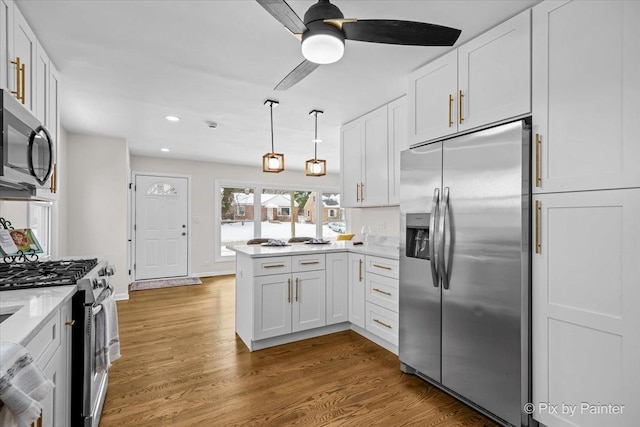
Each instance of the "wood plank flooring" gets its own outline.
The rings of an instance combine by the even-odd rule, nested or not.
[[[119,426],[178,426],[356,426],[496,426],[490,420],[414,376],[400,372],[398,357],[351,331],[347,331],[250,353],[234,332],[234,275],[203,279],[203,285],[136,291],[130,293],[130,300],[118,302],[122,359],[115,361],[110,371],[110,381],[100,427]]]

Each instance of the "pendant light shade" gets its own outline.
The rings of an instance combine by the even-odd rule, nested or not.
[[[315,176],[317,177],[326,175],[326,160],[317,159],[317,146],[318,142],[322,142],[318,139],[317,130],[317,118],[318,114],[322,114],[324,111],[316,110],[312,110],[309,114],[315,116],[315,120],[314,147],[314,158],[306,161],[305,164],[305,176]]]
[[[263,172],[274,173],[278,173],[284,171],[285,163],[284,154],[279,153],[275,153],[274,146],[273,119],[273,107],[280,104],[276,101],[270,100],[266,100],[263,105],[269,105],[270,109],[271,137],[271,145],[272,151],[266,154],[262,158],[262,166]]]

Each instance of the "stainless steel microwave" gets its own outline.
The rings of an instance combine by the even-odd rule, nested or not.
[[[35,195],[37,189],[43,187],[51,175],[53,162],[53,142],[47,129],[13,97],[9,91],[1,89],[0,124],[2,135],[0,150],[0,198],[7,197],[29,197]]]

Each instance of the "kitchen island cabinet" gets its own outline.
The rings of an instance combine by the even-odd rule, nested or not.
[[[356,247],[350,242],[338,242],[327,245],[314,245],[296,244],[285,247],[268,247],[257,245],[230,247],[236,254],[236,332],[251,351],[345,330],[352,329],[391,351],[397,353],[397,343],[380,333],[366,327],[366,295],[365,272],[366,260],[385,260],[384,265],[397,265],[398,251],[396,247],[371,245]],[[353,277],[358,278],[358,284],[350,282]],[[357,267],[355,271],[352,266],[355,260]],[[358,310],[354,311],[354,301]]]

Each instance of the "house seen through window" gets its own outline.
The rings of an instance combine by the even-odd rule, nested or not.
[[[278,239],[286,241],[292,237],[305,237],[333,239],[339,234],[345,232],[344,211],[340,206],[340,193],[322,193],[320,197],[316,197],[316,192],[297,189],[283,189],[220,187],[219,202],[220,209],[219,238],[220,256],[233,256],[234,252],[227,249],[226,246],[245,244],[248,240],[260,237]],[[316,200],[323,200],[319,207]]]

